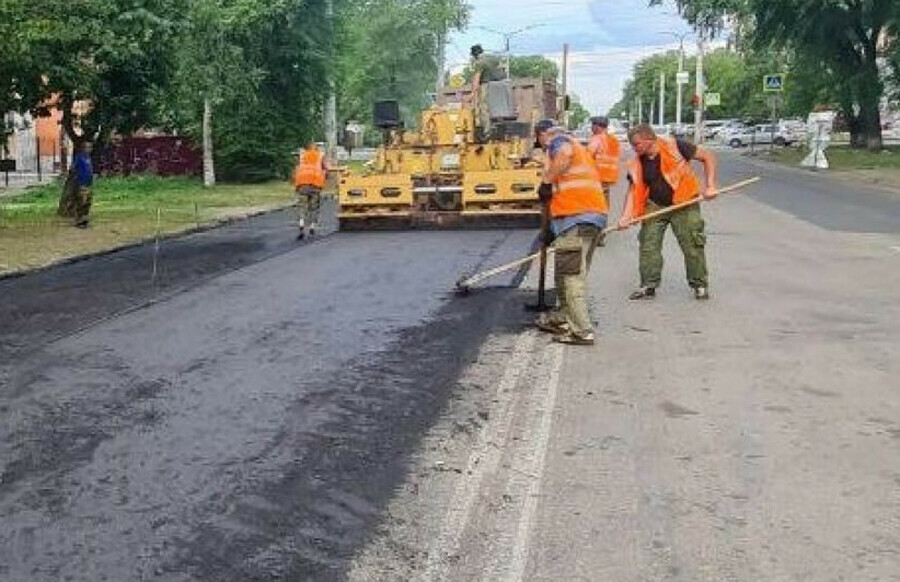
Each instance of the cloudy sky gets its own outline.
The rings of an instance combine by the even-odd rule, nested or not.
[[[679,47],[675,34],[689,33],[685,39],[686,53],[695,52],[695,39],[689,26],[677,15],[672,0],[667,0],[665,6],[649,8],[646,0],[469,0],[472,10],[470,27],[464,32],[454,35],[448,48],[447,60],[450,66],[467,62],[470,45],[481,44],[488,52],[501,51],[505,42],[502,34],[528,28],[510,38],[511,53],[520,55],[541,54],[560,63],[563,43],[570,45],[569,88],[593,114],[602,114],[621,98],[621,92],[634,64],[644,56]]]

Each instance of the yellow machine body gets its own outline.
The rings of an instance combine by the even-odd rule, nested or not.
[[[537,192],[541,177],[540,163],[533,158],[532,124],[548,115],[542,101],[532,97],[526,104],[540,104],[524,111],[517,107],[517,117],[495,125],[494,130],[486,129],[479,120],[489,116],[477,105],[469,105],[458,93],[442,95],[437,104],[422,113],[418,132],[390,131],[385,144],[378,149],[375,157],[362,172],[345,172],[339,180],[339,216],[342,228],[414,227],[419,226],[455,226],[471,224],[502,226],[509,224],[537,224],[540,216],[540,205]],[[542,81],[514,82],[514,87],[547,87]]]

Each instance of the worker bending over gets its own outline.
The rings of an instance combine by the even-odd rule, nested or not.
[[[575,139],[568,135],[551,120],[543,120],[536,125],[535,131],[538,144],[546,152],[542,183],[539,189],[542,202],[549,205],[550,223],[556,249],[554,265],[558,307],[549,313],[540,315],[536,323],[540,329],[554,334],[554,341],[567,344],[590,345],[594,344],[594,334],[587,298],[587,277],[601,231],[607,224],[608,206],[592,159],[586,148]]]
[[[636,155],[628,167],[629,188],[622,215],[618,223],[619,228],[627,228],[634,219],[698,197],[701,193],[700,181],[690,166],[691,159],[703,163],[707,185],[701,197],[707,200],[714,198],[717,192],[717,165],[714,155],[707,150],[683,140],[657,137],[650,125],[642,124],[630,129],[628,136]],[[705,253],[706,237],[699,204],[694,204],[666,215],[642,222],[639,237],[639,259],[640,287],[629,296],[631,300],[651,299],[655,297],[656,289],[660,284],[663,264],[662,250],[665,232],[671,226],[684,256],[688,284],[692,289],[697,300],[709,299],[709,280]]]

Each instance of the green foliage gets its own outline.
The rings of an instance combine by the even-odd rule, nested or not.
[[[860,0],[846,1],[824,0],[676,0],[686,19],[702,30],[713,34],[721,30],[720,24],[725,15],[733,16],[748,35],[752,45],[758,51],[773,50],[793,55],[800,75],[817,69],[829,84],[815,83],[805,100],[819,99],[827,95],[840,103],[843,112],[850,120],[851,137],[854,145],[881,149],[879,104],[886,92],[885,77],[879,69],[879,59],[884,57],[889,73],[887,80],[896,80],[900,73],[898,38],[900,34],[900,3],[895,0]],[[662,0],[651,0],[651,4],[660,4]]]
[[[73,137],[105,138],[114,132],[127,133],[143,127],[163,127],[200,138],[204,99],[213,104],[217,168],[224,179],[257,181],[288,173],[294,152],[307,137],[322,138],[322,113],[332,82],[337,86],[341,118],[368,119],[374,100],[397,97],[410,117],[426,105],[437,80],[437,52],[449,31],[464,25],[467,13],[464,0],[334,0],[334,19],[328,17],[326,0],[0,0],[0,110],[29,110],[42,115],[55,102],[65,113],[65,121],[73,123],[72,108],[76,100],[91,103],[78,131],[67,123]]]
[[[515,79],[526,78],[542,78],[556,81],[559,77],[559,70],[556,63],[542,56],[538,55],[520,56],[512,55],[510,58],[510,77]],[[485,60],[492,60],[498,68],[502,68],[502,60],[499,56],[493,55],[483,55],[481,58]],[[463,75],[467,83],[471,81],[474,71],[472,66],[468,65],[463,71]]]
[[[428,94],[434,92],[438,77],[438,49],[450,31],[464,25],[468,16],[464,0],[380,0],[369,2],[355,2],[347,0],[341,7],[336,39],[341,48],[336,57],[339,114],[341,119],[370,120],[374,101],[394,98],[399,101],[404,119],[410,124],[416,120],[419,112],[429,104]]]
[[[577,129],[579,127],[591,117],[591,113],[576,99],[572,99],[570,108],[568,114],[568,129],[573,130]]]
[[[45,115],[50,99],[56,96],[69,122],[72,104],[78,99],[91,102],[91,110],[80,122],[85,137],[103,139],[113,131],[129,132],[147,124],[151,117],[148,94],[168,82],[171,52],[169,47],[181,4],[176,0],[84,0],[74,3],[69,0],[48,0],[38,3],[15,0],[3,3],[0,20],[13,16],[6,42],[14,45],[13,58],[3,66],[0,87],[11,87],[18,97],[14,108]]]

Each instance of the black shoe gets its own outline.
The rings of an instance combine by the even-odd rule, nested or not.
[[[77,222],[74,226],[77,228],[82,229],[87,229],[89,225],[89,223],[87,220]]]
[[[710,295],[707,288],[702,286],[694,288],[694,296],[696,300],[706,300],[710,299]]]
[[[655,298],[656,293],[655,288],[651,287],[641,287],[635,291],[629,296],[629,300],[642,300],[651,299]]]

